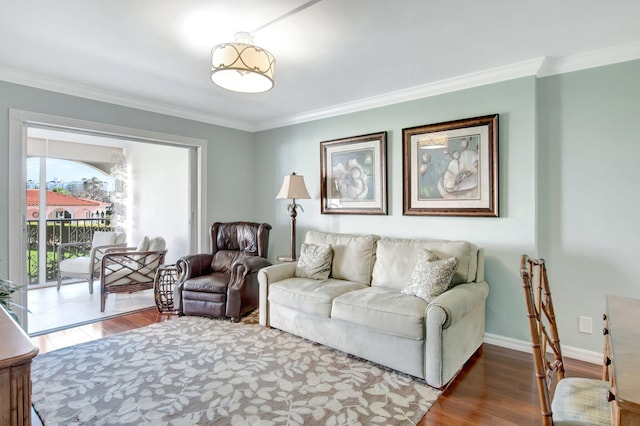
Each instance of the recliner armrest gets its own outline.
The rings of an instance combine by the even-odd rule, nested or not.
[[[209,274],[212,272],[212,268],[213,254],[202,253],[201,254],[189,255],[179,258],[176,263],[176,266],[179,272],[180,282],[191,278]]]
[[[268,259],[258,256],[247,256],[240,259],[234,264],[233,269],[240,267],[244,269],[244,275],[258,272],[262,268],[273,265]]]
[[[229,290],[230,292],[242,287],[248,275],[255,274],[264,267],[271,265],[271,262],[267,259],[257,256],[247,256],[239,259],[232,265],[231,275],[229,285]],[[254,277],[254,281],[258,279]]]

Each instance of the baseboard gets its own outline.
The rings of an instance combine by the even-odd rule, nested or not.
[[[520,340],[489,333],[485,333],[484,342],[490,344],[506,348],[523,352],[531,353],[531,342]],[[564,345],[562,345],[562,352],[564,357],[570,358],[594,364],[602,364],[603,357],[602,353],[591,351]]]

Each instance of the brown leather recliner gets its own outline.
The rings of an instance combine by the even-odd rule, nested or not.
[[[257,308],[259,303],[259,286],[256,273],[262,268],[272,264],[267,260],[270,225],[266,223],[238,222],[225,223],[217,222],[211,226],[211,253],[185,256],[179,259],[176,264],[179,276],[175,289],[175,301],[180,315],[188,315],[205,316],[215,318],[228,317],[234,322],[239,321],[241,316]]]

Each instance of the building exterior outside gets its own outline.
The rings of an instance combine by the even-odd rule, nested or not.
[[[47,190],[46,193],[46,219],[74,219],[105,218],[107,208],[111,206],[111,202],[104,202],[75,197]],[[27,220],[34,220],[39,219],[40,211],[39,189],[27,189],[27,203]]]

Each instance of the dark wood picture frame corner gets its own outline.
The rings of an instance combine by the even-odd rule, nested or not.
[[[407,128],[403,129],[402,155],[403,161],[403,215],[412,216],[452,216],[499,217],[498,158],[499,126],[498,128],[499,113],[483,116]]]
[[[321,214],[388,215],[387,187],[387,162],[386,158],[387,142],[387,131],[383,131],[374,133],[331,140],[320,142],[320,150]]]

